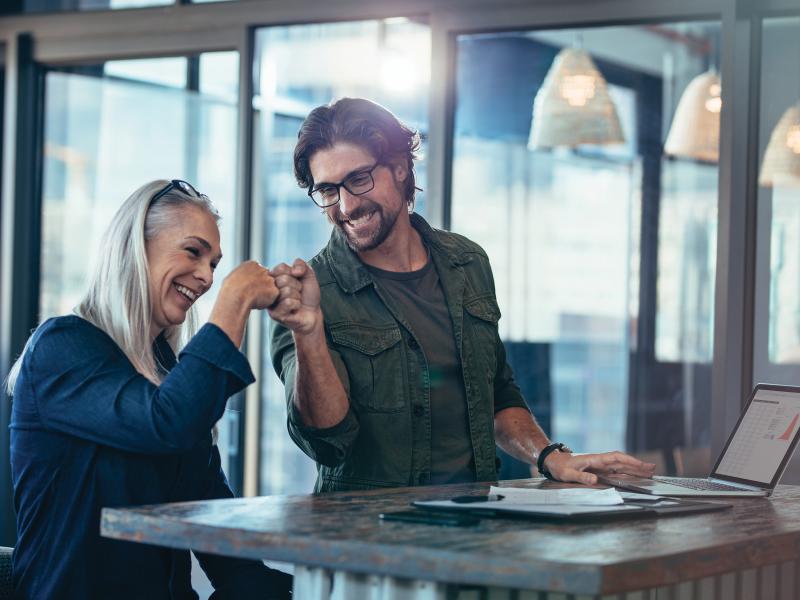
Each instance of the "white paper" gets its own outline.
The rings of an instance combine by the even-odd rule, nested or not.
[[[548,489],[499,487],[491,486],[489,494],[505,496],[501,503],[506,504],[571,505],[606,506],[624,504],[622,496],[613,488],[600,489],[588,488]]]

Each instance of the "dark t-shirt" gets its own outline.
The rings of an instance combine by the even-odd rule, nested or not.
[[[430,378],[431,451],[431,484],[475,481],[475,475],[462,370],[454,336],[452,323],[439,277],[433,262],[429,260],[422,269],[410,272],[391,272],[366,265],[383,293],[389,296],[410,326],[411,333],[419,343],[427,361]]]

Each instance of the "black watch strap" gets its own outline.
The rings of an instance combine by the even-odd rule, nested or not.
[[[556,480],[545,465],[545,459],[553,452],[563,450],[566,452],[572,452],[562,443],[552,443],[544,448],[540,453],[537,462],[537,468],[541,475],[550,480]]]

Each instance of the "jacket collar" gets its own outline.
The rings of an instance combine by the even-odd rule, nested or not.
[[[329,259],[330,268],[339,287],[347,293],[353,293],[373,283],[373,278],[355,252],[348,246],[345,235],[334,225],[331,237],[326,248]],[[411,223],[421,236],[424,244],[430,252],[444,258],[453,268],[458,267],[471,261],[471,256],[465,252],[460,246],[434,229],[420,216],[413,212],[410,216]]]

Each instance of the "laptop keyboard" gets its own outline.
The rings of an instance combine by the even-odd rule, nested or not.
[[[695,490],[708,491],[742,491],[742,488],[737,487],[715,482],[702,478],[683,478],[659,477],[658,481],[675,485]]]

